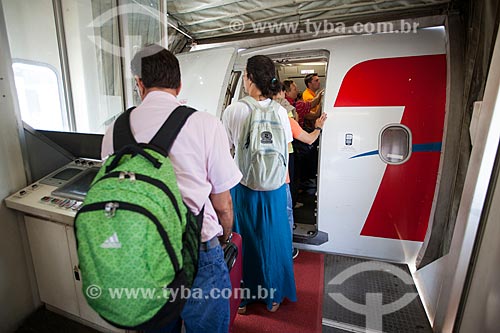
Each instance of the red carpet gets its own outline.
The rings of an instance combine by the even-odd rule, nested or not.
[[[289,333],[322,332],[322,306],[324,275],[324,255],[312,252],[300,251],[299,255],[294,261],[294,268],[297,293],[297,302],[293,303],[286,300],[283,302],[277,312],[271,313],[267,310],[264,304],[254,303],[247,306],[247,315],[237,315],[234,324],[232,333],[247,333],[270,332],[276,333],[285,332]]]

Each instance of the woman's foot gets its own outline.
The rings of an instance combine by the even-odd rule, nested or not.
[[[238,309],[238,314],[246,314],[246,306],[239,306]]]
[[[292,254],[292,258],[294,259],[298,256],[299,252],[299,249],[297,248],[293,248]]]
[[[267,310],[274,313],[275,312],[279,309],[280,303],[273,302],[272,304],[272,308],[269,310]]]

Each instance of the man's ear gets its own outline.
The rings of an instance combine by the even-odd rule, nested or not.
[[[139,84],[141,80],[136,74],[134,77],[134,79],[137,85],[139,85]]]
[[[134,78],[139,91],[138,92],[142,99],[142,97],[145,91],[145,87],[141,79],[137,76],[134,77]]]

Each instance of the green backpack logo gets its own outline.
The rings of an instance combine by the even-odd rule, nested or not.
[[[243,175],[241,182],[244,185],[254,190],[265,191],[277,189],[285,183],[288,161],[287,143],[285,133],[278,112],[280,105],[273,100],[266,108],[262,106],[253,98],[248,96],[240,100],[249,107],[251,112],[243,128],[239,140],[238,148],[236,152],[236,161],[239,168]]]
[[[176,296],[181,288],[190,288],[197,273],[198,255],[203,211],[195,217],[183,203],[172,164],[167,156],[176,137],[187,119],[196,110],[181,106],[175,109],[149,144],[137,144],[131,132],[129,123],[131,108],[118,118],[114,126],[114,143],[115,153],[109,157],[99,171],[90,188],[83,204],[75,218],[75,230],[83,288],[88,304],[104,319],[116,327],[140,330],[162,327],[180,315],[186,300]]]

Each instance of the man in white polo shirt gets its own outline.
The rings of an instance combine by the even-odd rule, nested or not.
[[[217,118],[205,112],[195,112],[187,120],[172,146],[169,156],[173,165],[183,200],[190,210],[197,216],[204,209],[198,272],[192,287],[202,289],[204,295],[215,289],[231,288],[228,272],[220,243],[226,242],[230,236],[233,223],[233,208],[229,190],[239,182],[242,176],[229,152],[229,145],[225,129]],[[148,143],[158,131],[167,118],[180,103],[176,98],[181,88],[180,70],[178,60],[171,52],[157,45],[149,45],[134,55],[131,65],[142,102],[130,115],[130,125],[136,141],[140,143]],[[187,332],[227,332],[229,323],[229,299],[206,297],[202,299],[188,299],[181,315]],[[113,126],[110,126],[103,139],[101,156],[104,158],[113,153]],[[181,318],[161,332],[180,332]]]

